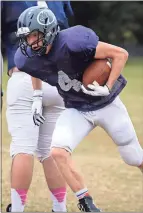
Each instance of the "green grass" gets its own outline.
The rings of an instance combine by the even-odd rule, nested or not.
[[[117,148],[107,134],[100,128],[96,128],[83,140],[74,153],[73,156],[76,163],[84,175],[87,185],[97,204],[106,212],[143,212],[143,191],[142,184],[143,178],[139,170],[134,167],[130,167],[123,162],[119,155]],[[121,94],[121,98],[127,107],[137,133],[140,142],[143,148],[143,58],[135,59],[130,58],[123,72],[128,81],[128,84]],[[28,202],[25,211],[29,212],[40,211],[40,212],[51,211],[51,202],[41,166],[39,162],[35,159],[35,166],[33,179],[28,196]],[[10,136],[8,135],[5,114],[5,96],[4,99],[4,105],[2,115],[2,188],[2,211],[5,211],[5,207],[10,201],[10,164],[11,160],[9,154]],[[76,200],[72,192],[68,189],[67,207],[69,212],[78,211],[76,205]],[[7,75],[6,77],[6,70],[3,76],[3,86],[5,92],[6,88]],[[5,64],[5,70],[6,68],[6,62]]]

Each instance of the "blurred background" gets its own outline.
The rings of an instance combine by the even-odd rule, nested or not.
[[[75,24],[80,24],[92,28],[99,36],[100,40],[111,43],[117,45],[124,46],[129,52],[131,56],[143,56],[143,1],[81,1],[70,1],[74,12],[74,18]]]
[[[93,29],[99,36],[100,40],[111,43],[117,45],[124,46],[129,52],[131,56],[143,56],[143,1],[71,1],[71,6],[75,16],[67,15],[67,19],[69,20],[69,25],[71,26],[80,24],[88,27]]]
[[[123,91],[120,96],[127,108],[137,133],[140,142],[143,148],[143,64],[143,2],[139,1],[128,1],[124,2],[120,1],[71,1],[71,5],[75,16],[68,17],[70,26],[76,25],[80,24],[91,28],[99,35],[100,40],[124,47],[129,51],[129,59],[123,73],[123,74],[129,82]],[[84,177],[90,192],[93,196],[98,206],[105,212],[143,212],[143,178],[140,172],[137,168],[126,165],[122,160],[114,143],[104,131],[98,127],[87,136],[78,147],[73,154],[73,157],[78,167],[84,175]],[[10,171],[11,159],[9,155],[9,148],[11,140],[10,135],[8,134],[5,114],[6,108],[6,89],[8,77],[7,74],[7,59],[5,56],[4,67],[3,80],[2,84],[4,92],[2,116],[2,212],[5,212],[5,208],[10,201]],[[42,212],[51,211],[51,202],[41,165],[35,158],[35,165],[33,178],[29,193],[28,194],[28,201],[25,210],[27,212]],[[72,192],[68,189],[67,207],[69,212],[78,212],[76,204],[76,199]]]

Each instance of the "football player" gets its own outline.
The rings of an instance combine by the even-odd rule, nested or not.
[[[26,1],[18,2],[10,1],[12,2],[2,2],[2,31],[3,41],[6,47],[6,54],[8,61],[8,72],[11,77],[8,81],[7,90],[7,111],[6,111],[8,127],[9,132],[12,138],[10,149],[10,155],[12,156],[11,177],[11,200],[12,204],[8,205],[7,211],[18,212],[23,212],[25,205],[28,191],[32,178],[34,158],[35,153],[43,167],[46,179],[50,192],[53,203],[53,211],[66,211],[66,185],[53,159],[49,154],[52,135],[56,121],[58,117],[64,109],[64,105],[62,97],[58,93],[56,87],[53,87],[48,84],[43,82],[42,84],[43,100],[42,98],[43,114],[46,120],[44,124],[39,127],[40,123],[37,118],[35,122],[37,126],[34,125],[31,110],[32,100],[37,98],[35,93],[33,98],[33,90],[31,81],[31,77],[27,74],[18,70],[15,66],[14,60],[14,55],[18,46],[16,35],[15,35],[17,20],[22,11],[30,7],[38,4],[47,7],[46,2],[42,1],[36,1],[30,2]],[[68,11],[71,3],[59,1],[60,2],[49,2],[48,4],[55,13],[56,16],[59,21],[59,25],[63,28],[67,28],[68,21],[64,7],[66,5]]]
[[[26,10],[20,15],[17,26],[17,35],[20,39],[20,47],[17,51],[15,57],[15,63],[19,69],[33,76],[33,87],[38,98],[33,103],[33,114],[34,118],[41,116],[39,108],[39,103],[42,102],[41,80],[57,87],[59,94],[63,97],[66,109],[59,117],[54,130],[52,141],[52,148],[51,153],[67,183],[75,194],[79,200],[78,206],[81,211],[90,212],[100,212],[94,203],[83,180],[82,176],[78,173],[73,165],[71,154],[72,152],[86,135],[97,126],[101,126],[110,136],[117,146],[121,156],[126,163],[133,166],[143,169],[143,150],[140,145],[132,123],[129,116],[126,108],[118,96],[126,85],[127,81],[121,74],[128,58],[128,52],[124,49],[107,43],[101,42],[95,32],[90,29],[83,26],[75,26],[59,32],[56,18],[51,10],[40,7],[33,7]],[[86,89],[82,84],[82,78],[84,71],[94,59],[112,58],[112,69],[108,80],[105,86],[93,85],[89,85],[90,90]],[[39,100],[38,105],[37,100]]]

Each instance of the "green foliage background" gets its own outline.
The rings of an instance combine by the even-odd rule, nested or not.
[[[100,40],[115,44],[138,44],[143,45],[143,2],[141,1],[86,1],[72,1],[71,4],[73,8],[75,16],[75,23],[77,24],[81,24],[89,27],[96,31],[100,38]]]

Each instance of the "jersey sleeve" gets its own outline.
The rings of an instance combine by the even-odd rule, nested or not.
[[[94,31],[88,28],[81,26],[77,26],[74,33],[71,33],[71,35],[70,39],[67,43],[68,48],[70,52],[77,55],[77,57],[79,57],[85,60],[89,60],[93,59],[94,56],[96,51],[96,48],[98,44],[99,38]]]

